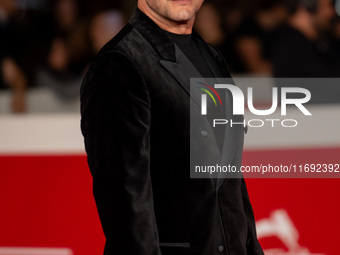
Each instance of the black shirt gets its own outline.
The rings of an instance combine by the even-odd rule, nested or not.
[[[175,43],[181,50],[191,62],[203,77],[213,77],[213,75],[209,67],[197,46],[193,38],[192,34],[184,35],[171,33],[166,31],[167,34],[171,36]]]

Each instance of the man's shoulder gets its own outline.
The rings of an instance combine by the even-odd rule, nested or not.
[[[127,23],[120,31],[116,36],[106,43],[96,55],[91,64],[86,74],[92,73],[98,70],[106,69],[110,70],[113,68],[120,69],[125,68],[129,72],[131,68],[135,69],[137,68],[136,61],[136,51],[141,51],[140,43],[142,39],[141,35],[136,31],[135,27],[131,23]]]
[[[119,49],[117,46],[124,42],[125,38],[129,35],[134,28],[130,23],[127,23],[120,31],[119,33],[103,46],[96,56],[95,60],[108,53],[114,51],[119,51]]]
[[[134,26],[128,22],[114,38],[107,42],[97,54],[90,65],[86,73],[82,82],[81,89],[81,94],[85,94],[86,91],[90,91],[96,88],[101,87],[97,84],[103,84],[111,82],[115,80],[123,79],[129,75],[133,74],[137,77],[139,74],[139,70],[135,63],[133,57],[127,52],[129,47],[131,47],[131,41],[129,44],[129,39],[131,39],[131,34],[134,30]],[[140,38],[134,38],[137,40]]]

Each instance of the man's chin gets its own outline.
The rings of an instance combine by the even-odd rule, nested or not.
[[[194,15],[191,10],[183,10],[183,8],[182,8],[178,10],[174,9],[174,11],[172,13],[172,19],[177,22],[186,22],[190,20]]]

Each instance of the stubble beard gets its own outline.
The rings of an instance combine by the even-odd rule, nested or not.
[[[159,15],[166,19],[170,21],[179,23],[186,22],[193,18],[198,10],[197,11],[197,7],[195,7],[191,9],[184,9],[177,12],[175,11],[169,10],[172,8],[166,8],[168,7],[164,5],[152,4],[148,4],[151,9]],[[155,1],[159,1],[157,0],[152,0]]]
[[[171,12],[166,10],[165,15],[166,18],[172,21],[179,22],[184,22],[188,21],[192,18],[194,17],[196,12],[194,11],[183,10],[179,12]]]

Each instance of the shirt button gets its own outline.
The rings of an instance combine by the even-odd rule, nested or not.
[[[204,129],[201,130],[201,134],[203,137],[207,137],[208,135],[208,131]]]
[[[216,248],[218,248],[218,252],[221,253],[224,251],[224,246],[222,245],[220,245]]]

